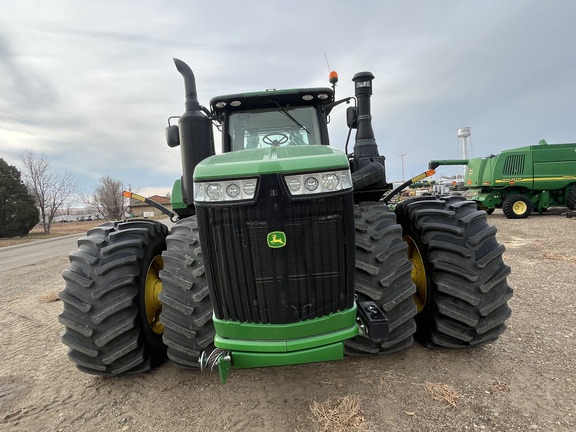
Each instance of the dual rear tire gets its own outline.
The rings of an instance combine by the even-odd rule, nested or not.
[[[373,341],[364,335],[345,342],[350,354],[389,353],[407,348],[414,338],[428,347],[458,348],[478,345],[496,340],[506,327],[505,322],[512,314],[507,302],[512,296],[512,290],[506,281],[511,269],[503,262],[504,246],[495,241],[496,228],[488,226],[486,212],[477,210],[476,203],[454,195],[438,197],[420,197],[403,201],[396,207],[395,215],[379,204],[364,204],[357,207],[356,242],[356,291],[359,299],[373,299],[389,318],[390,336],[387,340]]]
[[[486,212],[477,210],[476,204],[461,197],[446,196],[442,197],[425,197],[401,202],[396,209],[399,222],[402,226],[405,240],[409,243],[409,256],[413,266],[413,278],[416,284],[417,294],[415,301],[419,310],[416,318],[417,328],[416,339],[430,347],[440,347],[457,348],[478,345],[495,340],[506,329],[505,322],[512,314],[507,302],[512,296],[512,290],[506,281],[511,269],[503,262],[502,254],[505,248],[496,241],[496,228],[488,225]]]
[[[66,282],[65,289],[58,295],[65,305],[58,320],[66,327],[62,337],[63,343],[69,347],[69,357],[81,371],[92,374],[103,375],[143,372],[159,365],[166,359],[166,348],[162,340],[162,327],[159,321],[160,306],[156,298],[161,286],[159,275],[162,264],[161,254],[166,247],[167,226],[153,221],[140,220],[127,222],[111,222],[92,229],[78,241],[79,250],[69,253],[70,267],[62,273]]]

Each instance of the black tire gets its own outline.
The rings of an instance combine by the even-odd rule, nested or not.
[[[569,210],[576,210],[576,186],[573,186],[571,190],[568,193],[567,202],[567,206]]]
[[[478,210],[482,210],[486,212],[489,215],[493,214],[493,213],[495,210],[495,208],[489,208],[477,202],[477,208]]]
[[[168,347],[168,357],[179,366],[196,368],[200,367],[200,358],[203,351],[210,353],[214,348],[213,342],[215,335],[214,325],[212,320],[213,308],[206,279],[200,245],[196,215],[179,221],[172,229],[171,233],[167,238],[167,250],[163,253],[164,267],[160,274],[163,288],[159,297],[163,305],[160,320],[164,326],[163,340]]]
[[[424,272],[425,278],[416,282],[421,301],[421,309],[416,317],[417,328],[416,339],[430,347],[444,347],[457,348],[477,345],[496,340],[506,327],[505,322],[512,314],[507,302],[512,296],[512,290],[506,281],[511,269],[502,261],[504,247],[496,241],[496,228],[488,225],[486,212],[477,210],[475,203],[458,197],[424,197],[402,201],[395,209],[409,246],[413,247],[412,262]],[[422,266],[417,264],[415,255],[420,255]]]
[[[362,335],[345,341],[346,352],[351,355],[366,354],[383,354],[395,352],[408,348],[413,342],[413,337],[416,327],[414,319],[416,307],[412,299],[416,289],[411,277],[412,266],[407,257],[407,245],[402,239],[402,227],[396,223],[396,216],[385,205],[377,203],[364,203],[355,206],[356,226],[356,265],[355,290],[359,300],[373,300],[383,310],[389,321],[389,337],[384,340],[372,340]]]
[[[507,197],[504,201],[502,207],[503,212],[507,218],[512,219],[516,219],[527,218],[531,213],[533,209],[533,206],[530,200],[525,195],[519,194],[514,194]]]
[[[166,226],[155,221],[135,220],[126,222],[110,222],[89,230],[87,235],[78,240],[78,250],[69,254],[70,267],[62,273],[66,282],[64,290],[58,295],[64,304],[64,309],[58,320],[66,327],[61,341],[70,348],[68,356],[82,372],[99,375],[109,375],[142,372],[159,365],[166,359],[166,348],[162,342],[161,327],[153,330],[153,325],[159,326],[159,322],[149,323],[146,308],[146,285],[157,275],[161,262],[160,256],[166,245],[165,241],[168,231]]]

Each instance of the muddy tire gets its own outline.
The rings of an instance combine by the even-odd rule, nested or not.
[[[166,225],[152,221],[136,220],[125,222],[111,222],[89,230],[86,236],[78,239],[78,250],[69,254],[70,267],[62,273],[66,282],[64,290],[58,294],[64,305],[64,309],[58,320],[66,327],[61,341],[70,348],[68,356],[82,372],[99,375],[109,375],[142,372],[159,365],[166,359],[166,348],[162,342],[161,327],[158,320],[159,308],[154,309],[145,291],[159,282],[158,274],[161,267],[161,254],[166,246],[165,240],[168,232]]]
[[[171,233],[167,238],[167,250],[163,253],[164,267],[160,274],[162,280],[163,288],[159,298],[163,305],[160,320],[164,327],[163,339],[168,348],[168,357],[178,365],[184,367],[198,368],[200,357],[203,351],[210,353],[214,348],[213,344],[215,333],[212,317],[213,310],[206,277],[204,271],[204,265],[200,247],[198,228],[196,217],[192,216],[178,222],[172,229]]]
[[[572,186],[572,189],[568,192],[567,205],[568,209],[571,210],[576,210],[576,186]]]
[[[416,329],[414,318],[416,310],[412,297],[415,292],[415,286],[411,277],[412,266],[407,257],[407,245],[402,239],[402,227],[396,223],[396,215],[381,203],[363,203],[355,206],[356,226],[356,265],[355,290],[358,300],[372,300],[383,310],[389,321],[389,337],[384,340],[372,340],[367,336],[358,336],[345,342],[346,352],[350,354],[383,354],[395,352],[408,348],[413,342],[413,336]]]
[[[486,213],[476,209],[475,203],[461,198],[451,197],[424,197],[403,201],[395,209],[410,249],[410,256],[415,268],[417,292],[416,300],[419,305],[419,312],[416,317],[417,329],[416,338],[427,346],[457,348],[477,345],[496,340],[506,327],[505,322],[512,314],[507,302],[512,296],[512,290],[506,281],[511,269],[502,261],[504,246],[498,243],[495,236],[496,228],[488,225]]]
[[[527,218],[531,213],[533,209],[533,205],[527,197],[521,194],[515,194],[507,197],[504,201],[502,207],[503,212],[507,218],[512,219],[516,219]]]

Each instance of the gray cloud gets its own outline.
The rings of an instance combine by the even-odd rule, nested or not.
[[[18,56],[11,48],[8,37],[0,33],[0,95],[0,112],[4,122],[26,123],[26,120],[14,114],[21,112],[28,112],[30,116],[41,115],[50,110],[59,102],[57,92],[49,80],[42,77],[32,68],[27,67],[19,61]]]

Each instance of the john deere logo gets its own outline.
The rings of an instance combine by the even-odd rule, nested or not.
[[[270,248],[280,248],[285,246],[286,244],[286,235],[284,232],[280,231],[276,231],[268,233],[267,238],[267,243]]]

